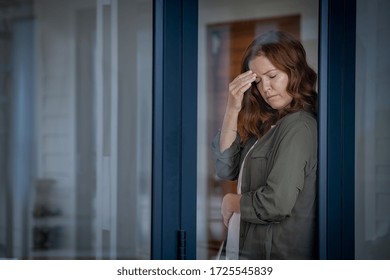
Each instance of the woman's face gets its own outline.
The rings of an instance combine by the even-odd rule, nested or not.
[[[284,108],[290,104],[293,98],[288,94],[287,89],[288,81],[289,81],[287,73],[284,72],[278,69],[264,56],[258,56],[249,63],[250,70],[257,75],[255,82],[258,89],[262,97],[266,103],[270,105],[274,109],[279,110]]]

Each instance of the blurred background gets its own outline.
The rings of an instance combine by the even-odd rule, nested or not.
[[[39,259],[91,259],[95,258],[114,259],[149,259],[150,255],[152,85],[152,1],[144,0],[131,1],[125,0],[111,1],[97,0],[2,0],[0,17],[1,51],[1,93],[0,214],[0,257]]]

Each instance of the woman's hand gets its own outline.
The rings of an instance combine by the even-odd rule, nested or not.
[[[229,85],[229,95],[228,100],[227,111],[232,110],[238,112],[241,110],[243,97],[245,92],[246,91],[250,88],[252,84],[256,79],[256,74],[255,74],[250,70],[237,76]]]
[[[227,105],[223,122],[221,130],[220,147],[220,151],[221,153],[231,146],[236,137],[237,129],[237,124],[238,116],[242,106],[242,102],[245,91],[249,89],[256,78],[256,74],[252,73],[252,71],[248,71],[237,76],[229,85],[229,93]]]
[[[228,227],[229,221],[233,213],[240,213],[240,201],[241,195],[230,193],[229,193],[225,195],[223,199],[221,208],[221,212],[225,226]]]

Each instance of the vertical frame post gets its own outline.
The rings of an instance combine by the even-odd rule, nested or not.
[[[320,149],[319,153],[320,159],[319,185],[320,191],[320,238],[320,257],[324,259],[354,259],[354,191],[354,147],[355,137],[354,133],[355,113],[355,68],[356,0],[321,0],[320,58],[320,85],[319,89],[320,99],[320,132]]]
[[[170,1],[154,0],[154,47],[153,112],[153,169],[152,192],[152,259],[177,259],[181,250],[181,257],[192,259],[196,258],[195,248],[196,244],[196,145],[197,111],[197,17],[198,4],[197,0],[174,0]],[[185,244],[179,244],[185,240],[181,236],[186,236]]]

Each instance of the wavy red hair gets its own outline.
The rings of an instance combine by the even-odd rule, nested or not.
[[[313,69],[308,65],[306,58],[306,53],[301,43],[288,33],[279,31],[270,31],[258,37],[249,45],[244,54],[241,67],[241,74],[249,70],[249,63],[255,58],[259,56],[265,56],[277,68],[287,74],[289,79],[287,87],[287,92],[291,95],[293,99],[289,106],[281,110],[276,110],[270,107],[262,98],[255,84],[244,93],[242,108],[239,114],[238,121],[238,130],[242,142],[246,142],[251,137],[255,137],[259,138],[267,132],[276,122],[287,114],[301,110],[311,111],[315,116],[317,112],[317,94],[316,89],[317,75]]]

